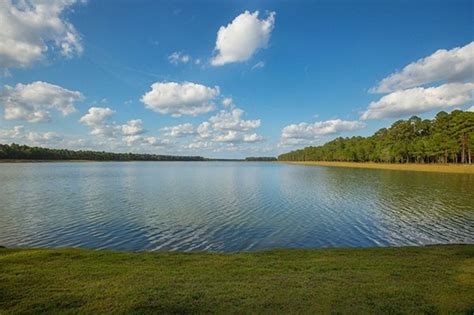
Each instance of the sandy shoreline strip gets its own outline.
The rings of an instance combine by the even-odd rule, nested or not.
[[[301,165],[326,166],[331,167],[361,168],[368,169],[400,170],[407,171],[433,172],[442,173],[473,174],[474,174],[474,164],[469,165],[453,164],[400,164],[381,163],[365,162],[339,162],[317,161],[285,161],[281,163]]]

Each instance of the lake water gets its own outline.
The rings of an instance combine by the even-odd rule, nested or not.
[[[228,162],[109,162],[101,163],[24,163],[0,164],[0,245],[11,247],[78,247],[123,250],[194,250],[233,251],[278,248],[353,247],[436,244],[441,243],[474,243],[474,175],[335,168],[289,165],[272,163]]]

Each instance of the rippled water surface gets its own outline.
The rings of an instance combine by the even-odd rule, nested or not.
[[[124,250],[197,250],[230,251],[265,249],[279,247],[303,248],[338,246],[373,246],[414,245],[440,243],[474,243],[474,175],[445,174],[300,166],[270,163],[208,162],[143,162],[109,163],[36,163],[0,164],[0,245],[11,247],[25,246],[48,247],[67,246]]]

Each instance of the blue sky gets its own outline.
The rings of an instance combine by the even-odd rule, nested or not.
[[[415,114],[431,119],[439,110],[473,109],[474,44],[473,1],[150,1],[85,1],[64,0],[23,2],[6,0],[0,4],[0,99],[0,142],[13,142],[54,147],[176,154],[195,154],[213,157],[243,157],[251,155],[272,155],[313,144],[320,144],[338,136],[369,135],[401,118]]]

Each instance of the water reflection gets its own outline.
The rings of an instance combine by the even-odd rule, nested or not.
[[[127,250],[202,250],[225,251],[250,250],[280,247],[380,246],[444,243],[474,243],[473,175],[445,174],[298,166],[267,163],[135,162],[137,163],[72,163],[0,164],[0,246],[73,246]]]

